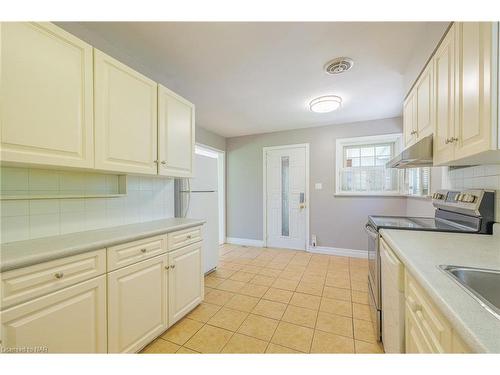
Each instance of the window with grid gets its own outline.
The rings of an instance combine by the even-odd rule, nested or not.
[[[399,194],[399,178],[400,172],[395,169],[389,169],[385,167],[387,162],[399,152],[400,142],[401,135],[397,134],[390,135],[342,139],[337,140],[337,194],[353,194],[376,195]]]

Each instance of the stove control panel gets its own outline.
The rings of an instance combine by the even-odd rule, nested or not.
[[[494,192],[476,189],[470,189],[462,191],[442,190],[435,192],[432,196],[432,202],[435,207],[449,211],[453,211],[471,215],[479,215],[479,210],[481,203],[485,197],[491,198],[490,194],[494,194]]]

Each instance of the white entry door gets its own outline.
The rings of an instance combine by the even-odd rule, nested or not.
[[[307,172],[306,157],[308,150],[306,145],[265,149],[266,175],[266,223],[267,247],[274,247],[306,250],[306,221],[308,206],[306,201],[307,193],[306,188]]]

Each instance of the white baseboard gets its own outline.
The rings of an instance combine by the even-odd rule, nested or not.
[[[226,239],[226,243],[238,245],[248,246],[257,247],[263,247],[263,242],[262,240],[258,240],[241,238],[237,238],[227,237]]]
[[[367,258],[368,255],[366,250],[348,249],[344,248],[340,248],[320,246],[313,247],[309,245],[308,251],[314,253],[325,254],[329,255],[344,256],[358,258]]]

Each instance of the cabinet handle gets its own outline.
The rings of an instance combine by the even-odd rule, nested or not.
[[[407,298],[407,302],[410,309],[412,311],[415,313],[418,311],[420,311],[422,308],[422,306],[415,301],[412,297],[408,296]]]
[[[165,268],[167,271],[170,267],[171,266],[165,266]]]
[[[453,136],[450,140],[450,142],[455,142],[459,140],[458,138],[454,137]]]
[[[158,160],[154,160],[153,163],[158,164]]]
[[[162,166],[163,165],[166,165],[166,161],[162,160],[164,161],[161,161]]]
[[[191,239],[192,237],[192,235],[187,235],[186,237],[187,239]]]
[[[61,279],[64,277],[64,273],[63,272],[59,272],[54,275],[56,277],[54,278]]]
[[[173,270],[175,268],[175,264],[174,264],[170,266]]]
[[[147,249],[146,248],[142,248],[140,251],[143,253],[146,253]]]
[[[448,138],[446,138],[445,143],[445,144],[449,144],[450,143],[450,139]]]

